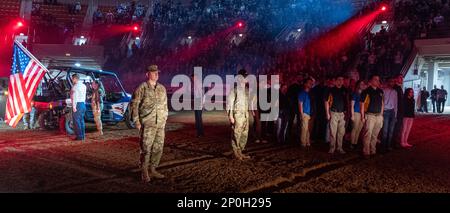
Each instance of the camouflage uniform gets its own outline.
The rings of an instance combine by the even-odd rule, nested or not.
[[[153,168],[158,166],[162,155],[165,135],[165,126],[168,115],[167,96],[165,87],[157,82],[155,87],[151,86],[149,82],[145,82],[138,87],[134,93],[131,103],[131,113],[132,121],[142,125],[140,131],[140,166],[147,169],[149,165]]]
[[[102,112],[104,107],[103,102],[103,98],[105,95],[104,89],[100,88],[96,91],[94,89],[91,99],[91,106],[97,130],[101,136],[102,134],[103,136],[103,129],[101,117]]]
[[[231,143],[234,153],[238,156],[242,155],[242,151],[243,151],[247,142],[249,127],[249,92],[248,88],[243,88],[235,86],[231,91],[227,98],[227,111],[228,117],[233,117],[235,122],[232,126],[232,136]]]

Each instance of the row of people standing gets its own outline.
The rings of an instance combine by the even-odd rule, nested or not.
[[[353,83],[341,75],[331,79],[325,84],[319,84],[313,88],[315,80],[311,78],[301,79],[302,83],[294,84],[289,87],[283,83],[280,87],[280,111],[275,130],[278,142],[284,142],[289,141],[298,142],[298,138],[303,147],[308,149],[311,145],[311,139],[318,142],[322,140],[329,143],[329,154],[337,152],[344,154],[343,141],[347,138],[351,143],[350,148],[355,149],[361,137],[363,142],[363,154],[367,157],[376,153],[377,143],[381,143],[380,147],[382,152],[387,152],[396,147],[409,148],[408,137],[415,111],[415,103],[414,96],[409,97],[410,89],[403,93],[403,75],[388,79],[387,83],[382,87],[379,76],[373,75],[368,82],[360,81]],[[301,134],[291,134],[299,131]]]
[[[433,107],[433,113],[443,113],[445,108],[445,104],[447,99],[448,94],[443,85],[442,84],[440,89],[435,85],[434,84],[434,89],[429,92],[427,91],[426,87],[423,87],[423,88],[420,92],[417,99],[418,101],[417,106],[418,104],[418,111],[426,113],[428,113],[428,104],[427,100],[431,98],[432,109]]]

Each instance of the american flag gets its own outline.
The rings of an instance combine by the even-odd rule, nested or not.
[[[13,49],[13,61],[12,65],[9,85],[8,89],[9,93],[6,105],[6,109],[5,120],[8,125],[15,127],[22,117],[24,113],[27,113],[31,111],[31,101],[39,84],[47,71],[46,67],[41,64],[26,48],[22,46],[19,42],[15,41]]]

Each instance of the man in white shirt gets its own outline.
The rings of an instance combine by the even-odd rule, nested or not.
[[[73,119],[74,129],[76,137],[75,140],[79,140],[84,141],[85,139],[85,123],[84,118],[86,110],[85,102],[86,100],[86,87],[83,83],[79,81],[79,75],[77,74],[73,74],[72,77],[73,86],[71,90],[71,99],[73,110]]]
[[[387,83],[383,89],[384,97],[383,101],[384,105],[383,117],[382,138],[381,143],[382,147],[381,152],[390,152],[393,148],[393,138],[398,109],[398,96],[397,92],[394,88],[396,81],[394,78],[389,78]]]

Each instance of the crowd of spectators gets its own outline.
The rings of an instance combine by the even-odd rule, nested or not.
[[[398,74],[401,70],[405,62],[413,49],[413,39],[430,37],[430,33],[444,27],[445,18],[450,15],[449,0],[400,0],[395,3],[395,10],[393,19],[388,28],[384,25],[379,32],[374,33],[370,32],[363,38],[361,46],[363,50],[360,55],[361,57],[358,66],[361,77],[366,78],[372,74],[377,74],[385,78]]]
[[[223,75],[232,74],[240,68],[245,68],[254,74],[282,74],[284,79],[295,79],[298,74],[324,79],[330,75],[338,73],[357,73],[359,79],[366,79],[372,74],[378,74],[385,78],[396,75],[401,70],[413,47],[412,39],[430,36],[430,32],[443,26],[450,12],[448,0],[405,0],[395,1],[393,16],[378,32],[362,35],[356,45],[347,45],[345,49],[339,48],[324,57],[319,55],[317,48],[308,48],[308,44],[354,15],[363,14],[374,9],[382,0],[367,1],[363,10],[353,9],[352,0],[337,0],[304,1],[290,0],[279,1],[267,0],[220,0],[209,2],[205,0],[193,0],[189,5],[184,5],[179,1],[170,0],[155,3],[151,8],[133,1],[124,2],[111,9],[98,9],[93,15],[94,24],[123,24],[142,23],[144,17],[149,13],[148,19],[142,27],[143,33],[138,44],[127,45],[133,51],[107,47],[107,67],[122,73],[132,73],[150,63],[158,64],[170,73],[161,77],[166,84],[175,73],[190,74],[193,66],[202,66],[205,73]],[[56,35],[64,35],[73,33],[76,22],[70,22],[57,26],[51,14],[40,14],[46,25],[40,29],[62,28]],[[33,4],[35,13],[40,13],[39,5]],[[237,22],[244,23],[242,28],[234,28]],[[334,43],[326,43],[329,49],[333,49]],[[76,10],[80,2],[75,2],[72,8]],[[112,41],[111,46],[118,45]]]
[[[139,3],[137,4],[133,1],[129,2],[125,2],[121,3],[113,9],[108,9],[107,11],[103,11],[99,8],[94,12],[93,17],[93,23],[96,24],[129,24],[135,22],[140,22],[144,18],[147,9],[145,5]]]
[[[203,0],[195,0],[187,6],[171,1],[156,4],[145,29],[152,38],[146,38],[146,43],[140,51],[139,56],[122,63],[121,69],[124,73],[131,71],[130,65],[142,60],[159,64],[171,73],[183,73],[188,74],[193,66],[200,65],[208,72],[222,75],[233,73],[239,67],[247,67],[252,73],[259,74],[285,72],[287,70],[294,75],[300,71],[316,72],[308,68],[312,66],[317,70],[322,69],[331,69],[341,58],[346,64],[349,60],[345,53],[341,53],[337,59],[315,59],[308,53],[300,53],[304,57],[299,60],[288,53],[296,52],[310,40],[326,32],[346,19],[355,14],[350,0],[331,1],[327,0],[319,1],[266,1],[219,0],[208,4]],[[285,40],[279,41],[277,37],[287,35],[279,35],[283,30],[301,22],[302,36],[294,40]],[[239,22],[244,23],[244,27],[235,30],[217,40],[217,34],[231,28]],[[172,60],[184,52],[196,54],[190,54],[189,60]],[[186,42],[188,35],[191,41]]]

